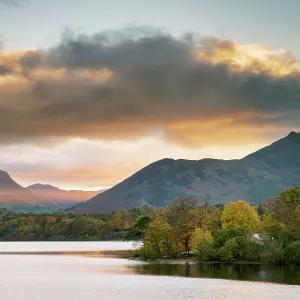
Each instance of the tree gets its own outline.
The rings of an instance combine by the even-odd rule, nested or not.
[[[288,262],[292,263],[296,263],[299,264],[300,262],[300,242],[298,241],[294,242],[293,242],[286,247],[285,252]]]
[[[119,210],[118,212],[114,212],[112,216],[112,218],[110,222],[111,227],[113,230],[117,230],[120,229],[122,221],[122,214]]]
[[[176,246],[177,244],[177,249],[180,249],[182,244],[185,251],[189,254],[191,237],[198,223],[198,217],[201,217],[197,208],[196,204],[196,200],[188,198],[187,199],[177,200],[173,202],[169,208],[165,211],[163,215],[167,223],[172,227],[173,231],[173,235]]]
[[[260,219],[256,211],[245,201],[240,200],[236,202],[230,202],[225,208],[221,217],[222,227],[223,229],[232,228],[239,228],[247,233],[251,233],[255,231],[259,225]]]
[[[196,228],[193,233],[191,237],[191,246],[192,250],[196,250],[200,244],[201,243],[205,242],[212,243],[213,239],[211,234],[209,231],[201,229],[202,228]]]
[[[206,210],[207,212],[208,205],[212,204],[213,200],[212,196],[206,191],[202,196],[199,196],[200,203],[201,201],[204,205],[205,212]]]
[[[214,243],[217,248],[219,248],[223,247],[228,240],[237,237],[243,237],[245,236],[245,232],[240,228],[228,228],[226,229],[222,229],[218,232],[217,232],[215,236]]]
[[[229,262],[233,262],[237,261],[240,257],[240,246],[237,240],[237,238],[232,238],[227,241],[224,246],[220,249],[221,259],[223,261]]]
[[[197,250],[197,257],[198,261],[207,262],[207,261],[218,260],[217,256],[217,252],[216,250],[211,243],[205,241],[201,243],[200,243]]]
[[[171,255],[172,251],[172,229],[168,223],[164,222],[161,218],[157,217],[150,223],[148,228],[146,232],[144,244],[144,253],[147,258],[154,259],[161,258],[165,256]]]
[[[298,186],[282,191],[279,196],[278,199],[288,207],[293,209],[294,210],[299,204],[300,206],[300,186]]]
[[[125,235],[124,240],[127,241],[139,241],[144,240],[146,231],[149,224],[151,220],[149,217],[140,217],[136,223],[128,229]]]

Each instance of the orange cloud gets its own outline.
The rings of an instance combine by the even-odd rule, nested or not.
[[[190,41],[165,35],[146,36],[135,39],[128,39],[107,43],[102,35],[82,36],[63,39],[60,44],[46,50],[31,50],[0,54],[0,64],[3,70],[11,70],[0,76],[0,137],[3,143],[31,143],[52,141],[78,137],[103,140],[137,139],[147,135],[161,135],[169,142],[189,146],[200,146],[206,143],[213,144],[246,144],[249,140],[258,142],[279,132],[300,128],[299,114],[300,80],[299,65],[287,50],[273,50],[266,47],[252,44],[240,45],[228,40],[222,40],[211,37]]]

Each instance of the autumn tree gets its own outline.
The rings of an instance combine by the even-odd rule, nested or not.
[[[208,206],[212,204],[213,203],[213,199],[211,195],[206,191],[203,195],[199,196],[198,198],[201,203],[203,203],[205,211],[207,211]]]
[[[162,218],[157,217],[150,223],[145,235],[144,246],[144,250],[146,258],[155,259],[170,255],[172,251],[172,229],[170,225],[161,219]]]
[[[193,233],[191,237],[191,246],[192,250],[196,250],[198,248],[199,244],[204,242],[208,243],[212,243],[213,239],[211,234],[210,231],[199,228],[196,228]]]
[[[173,231],[174,240],[179,250],[182,245],[184,249],[189,255],[191,237],[197,225],[199,215],[198,213],[196,200],[188,198],[180,200],[174,201],[171,205],[165,212],[163,215],[167,223],[172,227]]]
[[[225,208],[221,217],[222,228],[226,229],[231,228],[239,228],[247,233],[251,233],[255,231],[259,225],[260,219],[256,211],[245,201],[240,200],[236,202],[230,202]]]
[[[298,205],[300,205],[300,186],[298,186],[282,191],[278,197],[278,199],[288,207],[292,209],[293,210],[295,210]]]

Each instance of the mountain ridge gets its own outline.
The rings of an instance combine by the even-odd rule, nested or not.
[[[72,212],[86,212],[90,213],[105,212],[121,209],[126,209],[144,205],[163,207],[169,204],[173,200],[183,197],[194,197],[209,192],[216,202],[221,202],[225,204],[232,200],[242,199],[251,202],[259,202],[264,198],[277,195],[281,190],[296,185],[300,184],[300,133],[293,131],[286,136],[261,149],[254,152],[240,159],[224,160],[207,158],[196,160],[175,159],[165,158],[152,163],[133,174],[107,191],[92,198],[88,201],[73,208]]]

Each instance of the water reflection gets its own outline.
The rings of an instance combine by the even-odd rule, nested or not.
[[[288,265],[280,266],[261,264],[211,264],[175,263],[158,263],[153,263],[129,266],[134,269],[138,274],[149,275],[182,276],[183,277],[208,278],[229,279],[234,280],[257,281],[271,282],[289,284],[300,284],[300,267],[295,265]]]

